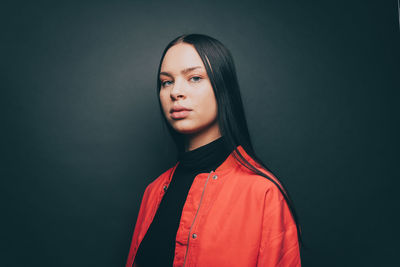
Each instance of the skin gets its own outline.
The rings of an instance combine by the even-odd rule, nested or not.
[[[186,151],[190,151],[207,144],[221,137],[217,117],[218,109],[216,99],[208,75],[200,57],[195,49],[192,45],[185,43],[180,43],[171,47],[166,53],[161,66],[160,77],[161,85],[159,97],[165,117],[171,126],[178,132],[183,134],[185,138]],[[170,109],[176,104],[192,109],[185,118],[175,119],[171,116]],[[199,67],[183,73],[184,69]]]

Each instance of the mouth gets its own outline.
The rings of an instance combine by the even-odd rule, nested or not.
[[[171,117],[174,119],[182,119],[188,116],[190,112],[189,110],[182,110],[180,111],[175,111],[171,113]]]

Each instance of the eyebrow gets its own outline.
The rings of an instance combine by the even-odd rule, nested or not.
[[[192,67],[186,68],[181,71],[182,74],[187,74],[187,73],[199,68],[203,68],[200,66],[196,66]],[[172,75],[170,73],[166,72],[160,72],[160,75],[163,75],[168,76],[172,78]]]

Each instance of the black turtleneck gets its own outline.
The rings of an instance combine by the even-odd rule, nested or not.
[[[182,210],[188,193],[195,176],[200,173],[208,173],[214,170],[224,162],[231,152],[224,144],[224,137],[221,137],[205,145],[190,151],[183,152],[178,154],[178,159],[179,163],[176,169],[166,192],[161,202],[152,222],[139,247],[135,258],[135,262],[139,267],[168,266],[172,266],[174,257],[175,247],[175,240],[180,220]]]

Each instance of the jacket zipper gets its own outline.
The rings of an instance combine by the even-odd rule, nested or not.
[[[189,232],[187,246],[185,255],[183,267],[185,266],[186,262],[187,256],[189,245],[190,238],[191,232],[193,226],[199,211],[203,197],[207,183],[211,174],[214,171],[211,171],[208,176],[203,189],[201,197],[198,208],[196,212],[195,216],[191,225]]]

